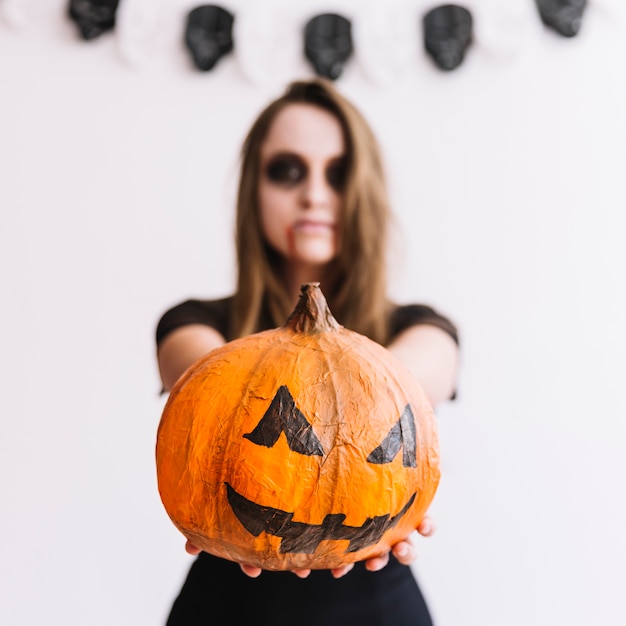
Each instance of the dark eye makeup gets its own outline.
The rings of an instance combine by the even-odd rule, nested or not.
[[[297,156],[288,154],[280,154],[272,158],[266,166],[266,175],[269,181],[279,184],[289,186],[297,184],[303,180],[307,176],[308,169],[305,163]]]
[[[326,171],[326,177],[329,184],[337,191],[341,191],[344,189],[346,181],[348,168],[347,160],[345,157],[341,157],[330,164]]]
[[[305,180],[308,174],[308,167],[304,161],[296,155],[292,154],[278,154],[271,159],[266,166],[265,171],[265,175],[270,182],[287,187],[295,186]],[[347,168],[347,158],[340,157],[329,164],[326,170],[326,178],[329,185],[336,191],[342,191],[346,182]]]

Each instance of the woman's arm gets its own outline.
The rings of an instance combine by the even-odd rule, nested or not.
[[[388,349],[406,365],[420,383],[434,408],[453,397],[456,387],[459,362],[459,350],[456,342],[449,333],[436,326],[425,323],[412,326],[404,330],[388,345]],[[409,565],[418,557],[413,539],[415,534],[394,545],[391,551],[400,563]],[[431,536],[435,531],[433,520],[426,515],[416,530],[421,536]],[[366,567],[372,571],[383,568],[389,560],[389,554],[367,561]]]
[[[200,324],[190,324],[178,328],[169,333],[160,343],[157,349],[157,360],[164,391],[170,391],[174,384],[187,368],[202,356],[225,343],[224,337],[216,330],[208,325]]]
[[[404,330],[388,345],[388,349],[406,365],[422,386],[433,408],[446,401],[450,400],[455,391],[459,364],[459,348],[454,339],[444,330],[436,326],[425,323],[412,326]]]

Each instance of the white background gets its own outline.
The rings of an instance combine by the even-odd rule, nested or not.
[[[440,72],[422,50],[419,19],[434,3],[395,0],[377,15],[376,5],[362,2],[309,2],[225,3],[237,16],[237,50],[206,75],[193,69],[181,42],[185,14],[194,2],[121,0],[117,30],[91,42],[80,41],[61,0],[0,1],[0,380],[2,399],[0,471],[0,621],[1,625],[160,626],[192,560],[160,503],[155,480],[154,441],[162,404],[154,353],[154,329],[163,310],[186,297],[220,297],[233,291],[232,218],[239,145],[254,116],[292,78],[313,76],[301,53],[301,30],[306,18],[331,9],[352,18],[357,46],[337,86],[358,105],[375,128],[386,157],[397,223],[391,281],[394,298],[431,304],[454,319],[461,329],[463,359],[458,400],[439,410],[443,479],[432,508],[439,530],[433,538],[420,540],[416,572],[439,626],[623,626],[626,549],[625,305],[626,11],[621,0],[590,0],[580,36],[568,40],[542,27],[532,0],[468,1],[475,19],[475,41],[462,66],[453,72]],[[385,56],[381,47],[391,32],[396,48]]]

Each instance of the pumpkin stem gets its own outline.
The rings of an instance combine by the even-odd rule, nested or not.
[[[311,283],[306,283],[301,286],[301,294],[298,302],[294,310],[284,325],[299,333],[313,333],[336,330],[342,327],[332,315],[318,282]]]

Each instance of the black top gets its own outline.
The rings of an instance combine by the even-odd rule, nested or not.
[[[265,571],[256,579],[244,575],[238,564],[203,552],[196,558],[174,603],[166,626],[230,626],[234,624],[245,626],[432,626],[432,621],[425,601],[410,567],[402,565],[392,556],[388,565],[378,572],[368,572],[362,563],[357,563],[352,571],[340,579],[334,579],[329,571],[317,570],[302,580],[290,572]],[[214,300],[188,300],[171,308],[161,317],[156,330],[157,346],[172,330],[188,324],[205,324],[214,328],[228,340],[233,339],[229,323],[233,297]],[[390,340],[412,325],[429,324],[444,329],[458,344],[458,333],[453,323],[429,306],[413,304],[397,306],[392,312]],[[273,327],[266,314],[262,326],[268,330]]]
[[[156,341],[158,346],[166,335],[175,329],[190,324],[203,324],[213,327],[228,341],[234,339],[230,327],[231,311],[233,303],[233,296],[215,300],[205,300],[189,299],[169,309],[160,319],[156,331]],[[422,324],[434,325],[448,332],[458,345],[458,333],[456,327],[451,321],[428,306],[419,304],[398,305],[392,310],[390,322],[390,341],[394,339],[398,334],[410,326]],[[262,316],[261,330],[266,330],[274,327],[267,313]]]

